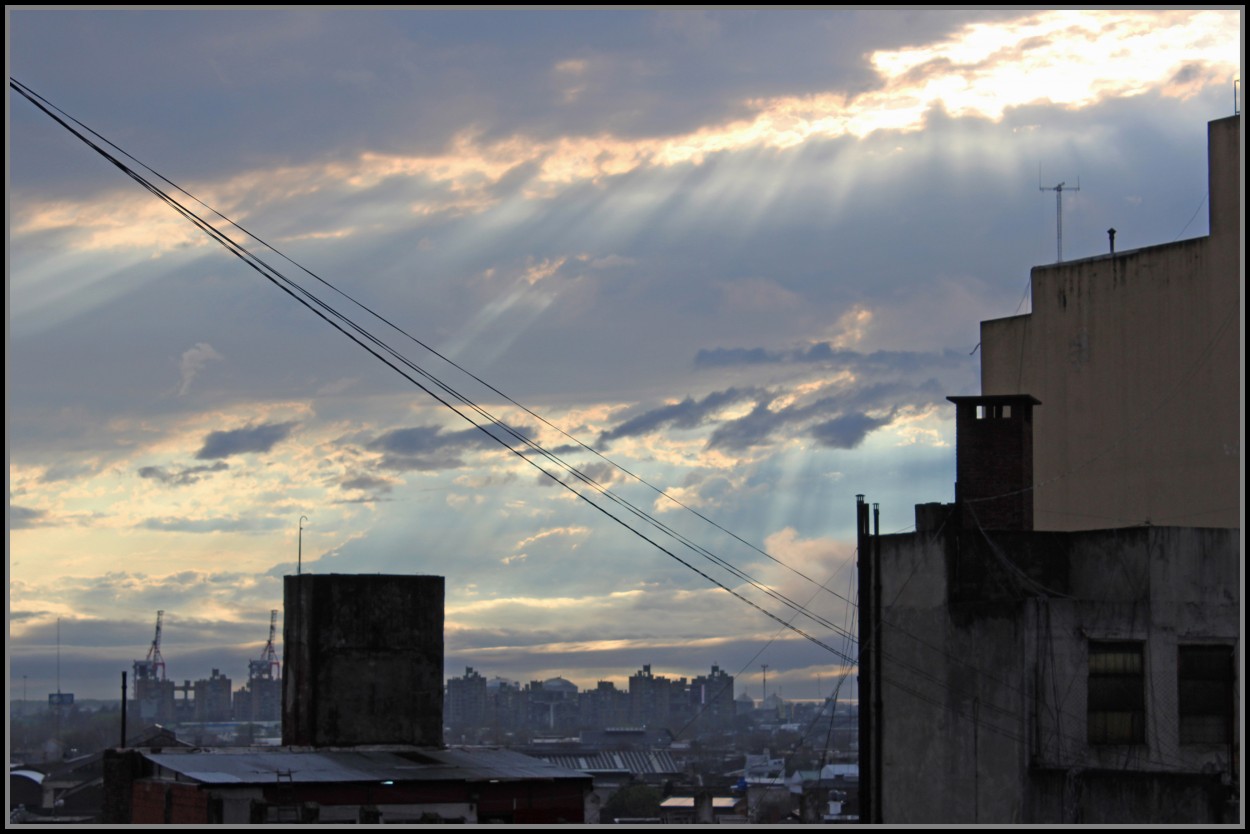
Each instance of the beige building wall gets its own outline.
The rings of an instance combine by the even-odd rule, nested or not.
[[[1210,236],[1032,269],[1032,314],[982,322],[982,395],[1030,394],[1042,402],[1034,411],[1034,529],[1074,531],[1144,524],[1240,528],[1241,314],[1240,116],[1209,123]]]

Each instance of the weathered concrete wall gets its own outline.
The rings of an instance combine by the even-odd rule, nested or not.
[[[444,578],[429,576],[310,574],[285,577],[283,712],[283,743],[289,745],[340,746],[380,744],[442,745]]]
[[[986,532],[948,527],[941,532],[881,538],[883,690],[883,818],[886,823],[1160,821],[1159,807],[1170,807],[1168,819],[1193,822],[1220,821],[1221,777],[1232,769],[1227,744],[1181,744],[1178,727],[1178,646],[1196,644],[1230,646],[1237,658],[1240,636],[1240,532],[1233,529],[1143,528],[1064,533]],[[1140,641],[1144,649],[1145,739],[1144,744],[1090,744],[1088,733],[1089,644],[1098,640]],[[1119,785],[1096,774],[1132,773],[1131,784]],[[1233,715],[1240,721],[1240,701],[1234,702]]]
[[[1027,757],[1027,701],[1021,688],[1025,677],[1022,660],[1025,637],[1014,604],[982,616],[973,628],[956,625],[953,617],[968,613],[968,604],[956,604],[963,612],[953,612],[948,602],[948,540],[945,535],[883,536],[881,552],[883,614],[881,627],[882,665],[882,821],[889,824],[1023,822]]]
[[[1141,524],[1225,527],[1240,526],[1240,262],[1241,250],[1239,118],[1216,121],[1209,126],[1211,236],[1032,269],[1032,314],[982,322],[982,395],[1031,394],[1043,403],[1034,412],[1035,529],[1094,529]]]

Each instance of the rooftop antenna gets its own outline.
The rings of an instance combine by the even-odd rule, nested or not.
[[[1056,219],[1057,241],[1057,262],[1063,262],[1062,237],[1062,194],[1066,186],[1066,182],[1061,182],[1052,187],[1045,187],[1041,185],[1040,164],[1039,167],[1039,191],[1055,191],[1056,195]],[[1076,187],[1069,187],[1068,190],[1073,191],[1080,191],[1079,176]]]
[[[302,538],[303,522],[309,519],[305,516],[301,515],[298,523],[299,527],[298,539],[297,562],[297,575],[302,574]]]

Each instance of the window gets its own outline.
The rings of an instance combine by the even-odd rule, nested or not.
[[[1145,701],[1143,644],[1139,642],[1090,642],[1089,647],[1088,705],[1088,739],[1091,744],[1141,744],[1145,742]]]
[[[1224,645],[1193,645],[1178,647],[1178,699],[1180,743],[1185,744],[1225,744],[1231,742],[1233,715],[1233,660],[1232,647]]]
[[[975,411],[975,419],[979,420],[990,419],[1010,419],[1012,415],[1011,405],[977,405]]]

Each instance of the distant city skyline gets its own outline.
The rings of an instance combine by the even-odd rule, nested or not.
[[[43,700],[59,687],[82,698],[117,698],[121,673],[146,652],[160,608],[169,678],[194,680],[216,667],[238,682],[261,651],[285,573],[308,572],[437,574],[446,577],[445,668],[518,679],[622,680],[645,663],[664,676],[689,676],[716,664],[758,692],[760,664],[768,664],[768,688],[794,700],[828,695],[851,647],[856,493],[880,503],[883,533],[911,528],[914,503],[954,497],[953,411],[944,398],[978,391],[978,321],[1028,311],[1028,267],[1055,258],[1055,183],[1080,179],[1081,191],[1064,194],[1064,258],[1103,254],[1114,226],[1117,251],[1205,234],[1206,122],[1233,112],[1240,81],[1241,11],[833,10],[329,11],[8,9],[10,75],[549,421],[731,532],[731,537],[606,464],[493,392],[396,337],[407,354],[604,485],[815,616],[807,619],[694,552],[673,546],[701,570],[836,651],[803,639],[588,508],[295,305],[10,90],[9,694]]]

